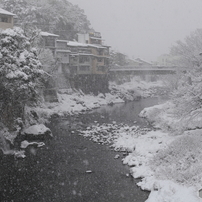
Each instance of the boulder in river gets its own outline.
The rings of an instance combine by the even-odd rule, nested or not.
[[[52,138],[52,133],[50,129],[48,128],[43,124],[36,124],[38,125],[33,125],[27,128],[23,131],[23,134],[24,138],[22,139],[29,140],[43,140],[47,139]]]
[[[41,147],[45,145],[43,142],[29,142],[25,140],[21,142],[21,146],[19,146],[23,149],[24,149],[30,146],[30,145],[34,146],[33,145],[37,147]]]

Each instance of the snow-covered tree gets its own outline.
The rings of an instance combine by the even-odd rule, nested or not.
[[[39,49],[38,52],[38,57],[41,63],[44,68],[43,68],[47,73],[51,74],[55,65],[55,61],[52,51],[49,49]],[[48,67],[47,69],[45,68]]]
[[[202,29],[198,29],[186,37],[184,41],[178,41],[171,49],[171,54],[177,57],[176,61],[178,66],[186,67],[187,69],[186,71],[177,82],[177,86],[174,90],[172,96],[173,101],[176,105],[176,114],[181,117],[187,116],[193,111],[198,109],[202,107],[202,57],[200,53],[202,52]]]
[[[42,76],[44,72],[41,68],[41,64],[37,57],[37,53],[35,48],[31,48],[28,38],[26,38],[22,29],[15,27],[17,28],[11,29],[6,29],[0,33],[0,102],[2,103],[1,112],[1,121],[6,125],[11,127],[13,123],[16,118],[23,118],[25,105],[37,102],[38,96],[38,90],[41,84]]]
[[[196,30],[188,36],[186,37],[184,41],[177,41],[175,45],[171,47],[171,52],[170,52],[173,57],[174,55],[176,59],[175,63],[179,66],[186,67],[190,69],[197,66],[198,68],[202,63],[202,56],[200,56],[200,54],[202,51],[202,29],[198,29]]]
[[[115,65],[121,66],[128,65],[128,57],[124,54],[120,52],[112,50],[110,52],[110,64],[113,66],[117,66]]]
[[[81,32],[87,32],[91,29],[89,28],[90,24],[87,17],[84,13],[84,11],[77,6],[72,4],[65,0],[43,0],[39,1],[31,0],[2,0],[3,8],[17,15],[16,21],[18,26],[22,27],[26,31],[32,29],[36,27],[42,30],[54,33],[60,35],[61,38],[66,39],[72,40],[76,37],[76,33]]]
[[[180,117],[189,116],[191,112],[192,112],[200,108],[202,108],[202,72],[200,68],[198,68],[189,72],[182,77],[181,78],[178,82],[178,88],[173,91],[172,96],[171,95],[173,101],[176,105],[176,109],[175,110],[176,114]]]

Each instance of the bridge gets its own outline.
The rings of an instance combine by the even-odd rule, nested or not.
[[[141,67],[133,66],[121,66],[123,67],[118,66],[114,66],[109,69],[109,72],[110,80],[114,80],[133,76],[140,76],[145,80],[156,80],[156,76],[157,77],[161,75],[169,75],[176,74],[177,71],[186,71],[186,68],[183,68],[174,66],[170,67],[158,66],[145,66]]]
[[[176,67],[165,67],[159,66],[143,67],[129,66],[124,66],[120,67],[119,65],[118,67],[112,66],[109,71],[111,75],[112,74],[119,74],[126,73],[130,74],[130,73],[139,75],[143,74],[144,75],[149,74],[153,74],[157,75],[162,74],[175,74],[180,68],[182,71],[186,70],[181,68],[174,66]]]

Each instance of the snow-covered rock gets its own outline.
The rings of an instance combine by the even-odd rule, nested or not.
[[[23,149],[27,148],[28,146],[33,145],[31,146],[41,147],[45,145],[44,142],[29,142],[25,140],[21,142],[21,146],[19,146]]]
[[[187,126],[186,122],[181,119],[174,113],[173,112],[175,106],[172,102],[168,101],[165,103],[161,104],[150,107],[144,109],[140,112],[139,116],[143,118],[146,118],[148,122],[152,124],[154,128],[160,129],[178,134],[180,134],[184,131]]]
[[[24,139],[27,140],[43,140],[47,138],[51,138],[52,136],[51,130],[48,128],[43,124],[36,124],[38,125],[34,125],[27,128],[23,131]]]
[[[154,180],[153,185],[153,189],[152,189],[148,199],[146,202],[188,202],[200,202],[202,201],[201,198],[199,198],[197,191],[194,187],[192,187],[180,185],[171,181],[166,180],[163,180],[156,182]],[[156,186],[156,190],[155,188]]]

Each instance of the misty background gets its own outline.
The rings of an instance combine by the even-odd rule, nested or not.
[[[189,34],[197,29],[202,27],[202,0],[144,0],[101,0],[69,0],[70,3],[77,4],[84,11],[91,23],[91,25],[94,29],[102,34],[105,44],[110,45],[112,48],[125,54],[132,58],[140,58],[149,61],[154,61],[162,54],[169,53],[170,47],[178,40],[182,40]]]

